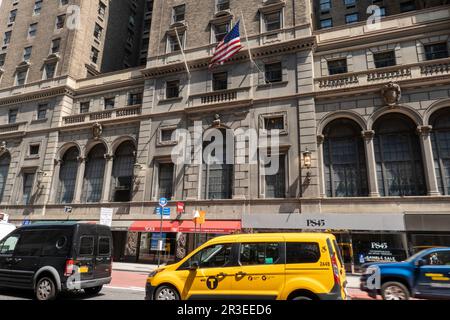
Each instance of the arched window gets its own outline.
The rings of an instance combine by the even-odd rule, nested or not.
[[[4,190],[5,190],[9,168],[11,160],[9,153],[4,153],[4,154],[0,156],[0,202],[3,201]]]
[[[323,146],[324,162],[324,170],[326,189],[326,193],[328,197],[348,197],[367,196],[368,192],[367,175],[365,157],[365,152],[361,133],[362,129],[353,121],[348,119],[339,119],[332,122],[326,126],[323,133],[325,137]]]
[[[105,157],[106,151],[106,147],[102,144],[98,144],[90,151],[86,160],[85,169],[83,190],[82,197],[82,201],[91,203],[94,202],[100,202],[102,197],[104,174],[106,161]]]
[[[126,202],[131,201],[131,197],[133,182],[133,171],[135,160],[135,152],[136,150],[134,144],[130,141],[126,141],[119,146],[115,152],[114,157],[112,176],[112,201],[117,202]]]
[[[203,152],[203,167],[202,192],[205,199],[232,199],[233,172],[232,155],[230,158],[230,154],[234,155],[233,150],[228,150],[227,145],[227,134],[230,140],[230,132],[224,129],[211,129],[205,132],[203,146],[203,151],[207,148],[215,147],[214,148],[211,153],[207,152]],[[208,157],[216,159],[213,161],[207,159]],[[230,148],[234,148],[233,144]]]
[[[59,176],[59,184],[57,194],[57,201],[60,203],[71,203],[74,197],[75,189],[77,175],[79,151],[77,147],[72,147],[66,151],[62,159]]]
[[[403,115],[397,114],[389,114],[378,119],[374,125],[375,134],[374,143],[379,192],[381,196],[402,196],[425,195],[426,191],[422,158],[418,135],[416,133],[416,126],[410,119]]]
[[[433,128],[431,136],[437,181],[440,192],[444,195],[450,195],[450,108],[439,110],[439,111],[432,115],[430,122]]]

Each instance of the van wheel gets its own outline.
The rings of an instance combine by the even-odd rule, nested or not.
[[[297,301],[304,300],[311,301],[312,299],[312,298],[305,296],[296,296],[291,299],[293,301]]]
[[[173,287],[165,285],[163,285],[156,290],[155,295],[155,300],[180,300],[180,298],[178,292]]]
[[[103,285],[100,286],[87,288],[84,288],[84,292],[89,295],[96,295],[100,293],[103,287]]]
[[[382,285],[381,290],[381,294],[384,300],[409,300],[410,296],[410,295],[409,291],[406,286],[401,283],[397,282],[387,282]]]
[[[38,280],[38,281],[36,285],[35,294],[37,300],[43,301],[54,300],[56,297],[56,288],[55,283],[51,278],[47,277],[43,277]]]

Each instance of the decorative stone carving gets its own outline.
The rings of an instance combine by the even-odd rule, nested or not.
[[[319,134],[318,136],[317,134],[317,144],[319,145],[323,144],[325,137],[323,134]]]
[[[7,149],[6,141],[2,141],[0,144],[0,154],[8,150]]]
[[[105,155],[104,153],[104,156],[105,160],[109,161],[113,160],[113,155],[111,154],[106,153]]]
[[[362,135],[363,139],[367,141],[368,140],[372,140],[375,134],[375,131],[371,130],[366,130],[368,131],[362,131]]]
[[[96,141],[97,140],[101,137],[103,130],[103,128],[101,124],[97,123],[96,122],[93,126],[92,131],[93,137]]]
[[[221,124],[220,116],[219,114],[215,114],[214,116],[213,125],[215,127],[219,127]]]
[[[393,107],[398,104],[401,98],[401,89],[399,85],[391,81],[382,88],[381,93],[385,102],[388,106]]]
[[[423,126],[418,126],[417,129],[417,133],[422,136],[426,136],[430,135],[430,134],[432,130],[432,126],[430,125],[425,125]]]

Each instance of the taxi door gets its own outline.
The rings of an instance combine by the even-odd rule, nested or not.
[[[231,297],[231,285],[234,274],[234,270],[233,265],[235,261],[233,252],[234,244],[214,244],[203,249],[197,253],[184,263],[177,271],[178,277],[185,284],[180,293],[182,299],[226,299]]]
[[[446,251],[442,250],[431,253],[424,257],[425,263],[424,265],[420,267],[419,272],[416,290],[422,295],[431,297],[442,298],[450,298],[450,250]]]
[[[239,241],[238,256],[238,265],[234,270],[235,275],[232,282],[232,288],[235,298],[243,298],[251,299],[255,298],[262,299],[275,299],[280,295],[283,290],[285,282],[285,246],[283,237],[272,237],[269,239],[263,239],[266,241],[244,242]]]

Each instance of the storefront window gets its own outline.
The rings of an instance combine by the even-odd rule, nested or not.
[[[140,241],[139,258],[139,262],[154,263],[158,261],[158,241],[160,238],[160,233],[142,233]],[[163,246],[163,250],[160,257],[162,263],[170,263],[175,261],[176,239],[176,233],[162,233]]]

